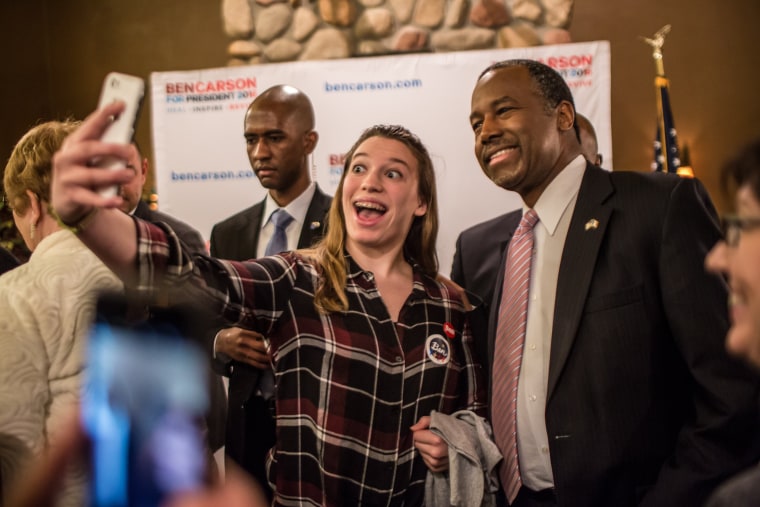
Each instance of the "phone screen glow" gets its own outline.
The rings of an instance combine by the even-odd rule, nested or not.
[[[208,404],[205,359],[200,351],[170,328],[136,330],[99,321],[94,326],[90,337],[88,365],[82,405],[83,423],[93,443],[90,505],[96,507],[156,507],[169,494],[196,489],[202,485],[205,471],[205,452],[199,423]]]

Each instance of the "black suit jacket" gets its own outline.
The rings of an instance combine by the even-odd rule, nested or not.
[[[558,279],[548,379],[546,420],[557,499],[560,506],[700,506],[718,482],[759,458],[756,403],[758,391],[757,379],[744,365],[728,357],[724,345],[727,328],[727,290],[723,280],[704,271],[705,254],[720,238],[714,209],[700,182],[668,175],[617,172],[611,173],[589,165],[584,175],[562,255]],[[452,274],[452,280],[492,302],[487,340],[488,362],[492,362],[495,325],[504,271],[506,247],[522,213],[518,210],[463,232],[458,240]]]
[[[206,245],[200,233],[189,225],[171,216],[156,210],[151,210],[147,203],[140,201],[133,214],[134,216],[147,221],[154,222],[166,222],[177,235],[184,245],[188,248],[190,253],[199,253],[203,254],[207,253]]]
[[[210,242],[210,252],[213,257],[241,261],[256,258],[260,228],[263,220],[264,201],[257,204],[234,215],[215,225],[212,230]],[[228,407],[228,419],[226,441],[226,453],[240,464],[244,464],[243,451],[246,437],[245,410],[246,405],[255,393],[260,371],[248,365],[233,362],[230,366],[217,364],[217,370],[229,376]],[[306,248],[311,246],[324,235],[326,227],[326,219],[332,199],[317,186],[307,211],[297,248]],[[209,345],[213,358],[213,339],[216,332],[211,332]],[[257,435],[248,435],[254,439]]]
[[[213,257],[242,261],[257,257],[258,239],[264,218],[264,200],[255,205],[227,218],[213,227],[210,241],[210,252]],[[318,185],[308,209],[298,243],[298,248],[306,248],[312,245],[323,236],[325,228],[325,221],[332,198],[321,191]]]

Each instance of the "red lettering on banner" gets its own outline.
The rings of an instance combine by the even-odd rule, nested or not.
[[[543,58],[538,60],[553,68],[557,69],[576,68],[574,67],[591,66],[593,63],[593,55],[588,54],[586,55],[574,55],[568,56],[550,57],[545,60]]]
[[[223,92],[250,89],[255,91],[257,86],[256,78],[241,78],[211,81],[203,81],[179,83],[166,83],[166,94],[196,93],[202,93]]]

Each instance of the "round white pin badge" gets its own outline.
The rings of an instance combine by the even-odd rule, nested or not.
[[[449,364],[451,353],[451,348],[448,340],[439,334],[428,336],[425,347],[427,355],[432,362],[441,365]]]

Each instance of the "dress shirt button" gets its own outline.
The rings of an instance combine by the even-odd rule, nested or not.
[[[530,350],[536,350],[536,345],[534,344],[532,344],[529,346]]]
[[[536,402],[535,401],[537,400],[537,396],[535,395],[530,395],[529,397],[530,401]]]
[[[548,454],[549,452],[549,450],[547,446],[542,446],[541,448],[541,452],[544,454]]]

